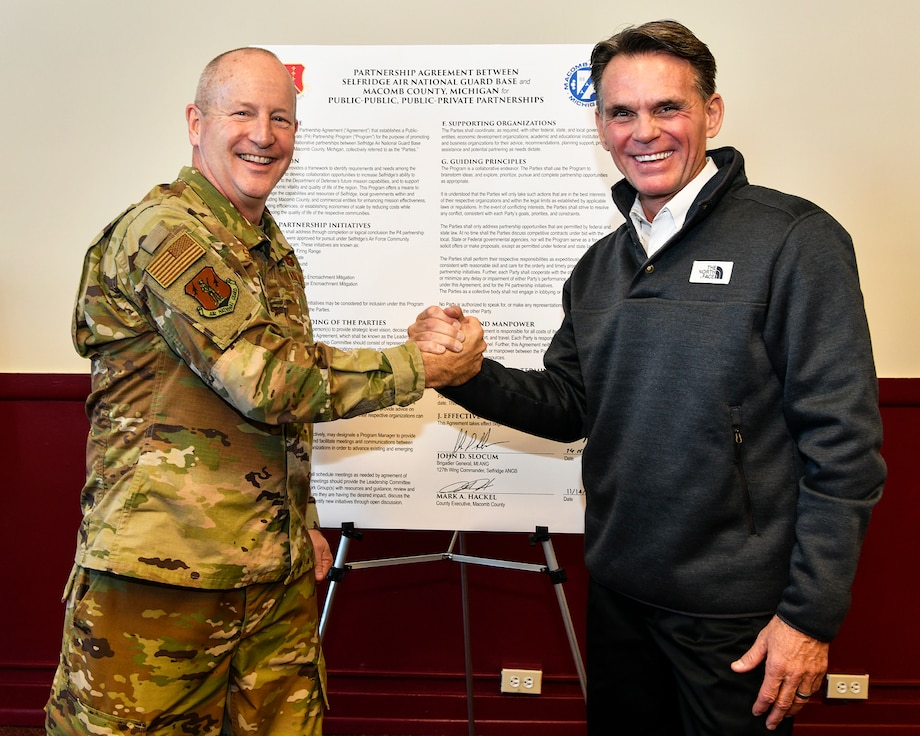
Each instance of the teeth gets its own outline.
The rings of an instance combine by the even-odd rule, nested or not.
[[[645,155],[638,155],[634,158],[639,162],[648,162],[666,159],[672,155],[673,151],[668,151],[661,153],[657,154]]]
[[[273,159],[268,157],[264,157],[248,154],[241,154],[240,157],[244,160],[256,163],[263,164],[267,164],[271,163]]]

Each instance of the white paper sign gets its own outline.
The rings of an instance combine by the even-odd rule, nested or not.
[[[583,251],[621,222],[608,190],[621,177],[597,141],[592,88],[587,67],[590,47],[581,45],[515,46],[269,46],[290,69],[302,91],[298,100],[299,129],[294,162],[268,204],[302,263],[316,340],[342,348],[385,347],[404,342],[408,326],[426,305],[457,303],[484,322],[489,356],[516,368],[540,368],[544,351],[561,320],[561,286]],[[560,533],[582,531],[584,503],[580,477],[581,442],[568,445],[538,439],[480,419],[430,391],[416,405],[316,426],[313,487],[325,528],[352,521],[360,528],[531,531],[538,525]]]

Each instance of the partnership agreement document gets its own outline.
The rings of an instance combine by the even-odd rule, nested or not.
[[[620,177],[597,139],[587,45],[522,45],[518,46],[269,46],[290,69],[300,92],[295,160],[268,203],[303,266],[315,338],[340,348],[382,348],[405,342],[407,325],[429,304],[457,304],[484,323],[489,356],[517,369],[540,369],[544,350],[561,321],[561,288],[581,253],[622,221],[610,199],[610,188]],[[352,521],[358,528],[496,531],[533,531],[538,524],[558,533],[583,531],[584,501],[579,470],[583,442],[563,444],[535,438],[481,419],[429,390],[416,405],[315,426],[313,489],[325,528]]]

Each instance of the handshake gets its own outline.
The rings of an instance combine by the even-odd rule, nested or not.
[[[450,306],[443,309],[437,306],[430,306],[418,315],[416,322],[408,328],[409,341],[416,343],[422,352],[426,376],[426,387],[435,388],[461,385],[475,376],[480,370],[486,345],[482,326],[477,318],[465,316],[459,306]]]

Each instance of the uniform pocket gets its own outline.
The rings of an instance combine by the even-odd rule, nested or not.
[[[64,630],[60,660],[53,682],[51,696],[46,707],[47,734],[96,733],[137,734],[147,732],[147,724],[143,721],[126,718],[107,712],[104,707],[117,701],[95,688],[93,684],[98,678],[89,663],[112,656],[107,640],[92,636],[96,611],[93,601],[93,581],[99,579],[99,574],[77,566],[71,574],[66,591],[66,606]]]
[[[147,724],[139,721],[124,719],[103,712],[84,704],[70,688],[59,690],[56,676],[53,693],[46,709],[46,733],[51,736],[80,733],[113,734],[139,734],[147,732]]]

